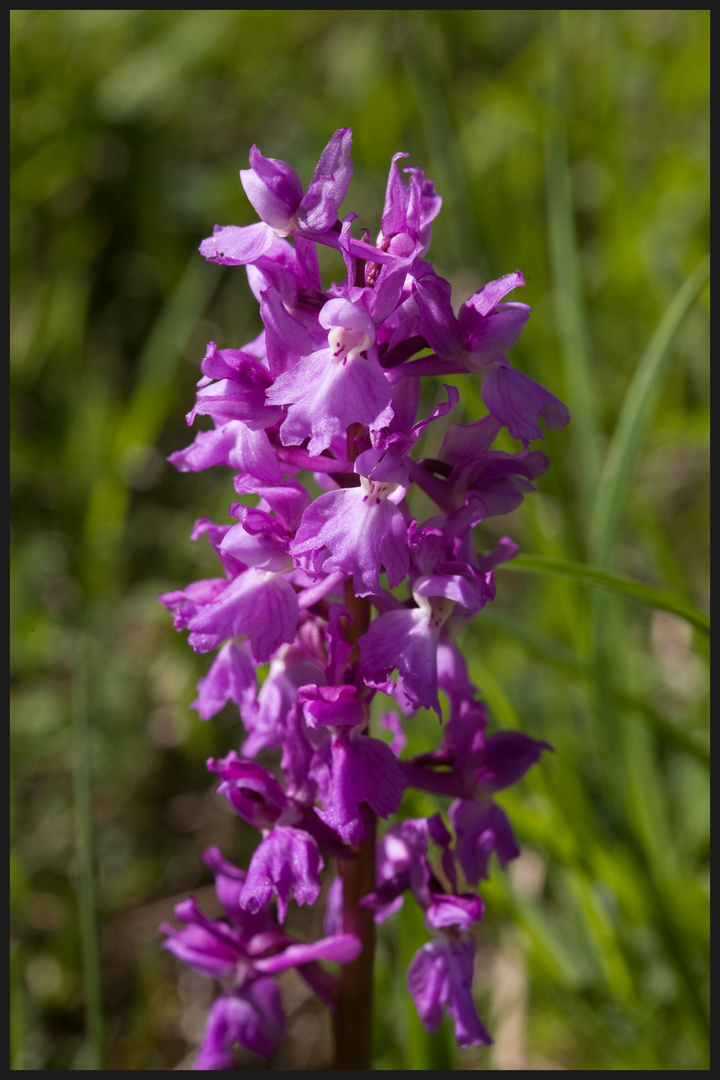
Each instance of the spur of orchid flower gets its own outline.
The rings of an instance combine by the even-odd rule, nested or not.
[[[490,282],[453,311],[450,286],[426,259],[441,199],[422,170],[393,156],[378,234],[350,235],[356,214],[339,215],[352,174],[350,129],[334,132],[306,189],[292,167],[253,148],[240,180],[261,221],[245,227],[219,226],[199,247],[206,260],[245,268],[264,329],[241,349],[208,343],[189,424],[200,416],[210,420],[189,446],[168,458],[180,472],[223,466],[233,471],[228,523],[198,519],[191,538],[206,537],[219,557],[218,576],[165,594],[160,598],[197,653],[215,653],[193,706],[206,721],[232,701],[242,721],[237,751],[207,763],[232,809],[261,835],[248,868],[236,868],[214,848],[205,854],[227,917],[210,920],[190,898],[175,909],[182,928],[165,925],[165,947],[223,988],[211,1010],[195,1069],[231,1069],[236,1043],[267,1057],[277,1048],[286,1021],[275,975],[293,966],[335,1014],[337,1067],[368,1067],[373,925],[393,915],[406,900],[421,908],[429,937],[410,965],[406,980],[424,1026],[436,1031],[447,1009],[461,1047],[491,1042],[472,1001],[474,930],[485,910],[477,890],[494,852],[503,867],[520,853],[509,820],[492,796],[521,778],[548,746],[517,731],[487,734],[488,716],[456,641],[457,635],[495,595],[494,568],[517,553],[509,537],[488,552],[478,547],[475,527],[518,506],[550,462],[532,443],[570,420],[564,404],[514,367],[506,356],[529,318],[530,307],[505,296],[526,283],[518,270]],[[451,423],[460,392],[447,383],[430,409],[420,407],[423,376],[478,378],[487,415],[471,424]],[[323,939],[301,943],[283,929],[290,903],[314,905],[331,873]],[[437,742],[419,757],[403,757],[405,727],[418,709],[435,710],[440,721]],[[409,787],[436,795],[439,810],[426,820],[397,816]],[[318,244],[338,251],[341,279],[324,287],[319,272]],[[423,457],[419,448],[434,424],[444,434],[437,458]],[[502,428],[522,444],[514,453],[491,448]],[[425,521],[413,515],[417,489],[436,507]],[[254,760],[263,749],[278,751],[274,772]],[[323,967],[321,961],[340,962],[339,974]],[[378,836],[377,818],[394,821]]]

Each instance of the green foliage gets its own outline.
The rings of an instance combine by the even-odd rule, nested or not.
[[[391,154],[402,149],[435,180],[445,205],[434,231],[432,257],[461,300],[491,278],[521,267],[534,314],[512,355],[567,403],[574,423],[546,440],[553,466],[523,508],[499,523],[522,546],[516,572],[498,572],[498,598],[465,634],[471,669],[498,726],[518,726],[556,748],[503,800],[524,851],[508,875],[497,869],[482,890],[489,912],[478,933],[478,1002],[497,1042],[489,1051],[457,1051],[449,1028],[427,1037],[404,991],[404,969],[427,933],[410,910],[381,928],[377,980],[376,1068],[700,1069],[707,1067],[708,899],[707,641],[708,573],[708,292],[707,288],[709,12],[703,11],[148,11],[15,10],[11,13],[12,905],[12,1066],[28,1069],[189,1067],[208,996],[203,980],[183,980],[158,945],[157,926],[188,891],[212,903],[199,853],[212,842],[245,864],[255,842],[214,795],[203,761],[230,749],[238,737],[232,713],[202,725],[187,708],[208,662],[193,655],[155,600],[157,593],[215,573],[211,551],[186,541],[196,516],[225,520],[228,475],[175,475],[163,459],[191,439],[181,417],[190,406],[206,340],[239,347],[261,330],[243,272],[209,265],[193,252],[215,223],[248,223],[255,218],[236,177],[253,142],[308,176],[332,130],[346,124],[354,128],[352,206],[375,232]],[[272,1065],[314,1068],[328,1060],[324,1019],[289,983],[290,1047]],[[462,381],[463,420],[483,414],[478,385]],[[410,740],[424,750],[438,731],[433,717],[421,717]],[[294,911],[297,933],[313,933],[316,914]]]

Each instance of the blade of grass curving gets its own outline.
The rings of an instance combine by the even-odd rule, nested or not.
[[[10,1067],[12,1071],[24,1069],[25,1017],[24,986],[23,987],[21,948],[19,943],[11,940],[10,959]]]
[[[627,655],[617,637],[623,625],[609,595],[594,594],[592,606],[593,659],[596,711],[602,736],[604,779],[617,824],[647,860],[648,883],[663,879],[667,866],[654,829],[637,817],[637,793],[650,789],[659,791],[664,781],[649,744],[644,754],[638,754],[633,735],[632,719],[612,699],[610,671],[631,674]],[[591,519],[590,560],[600,572],[610,566],[622,519],[622,513],[633,467],[656,398],[673,355],[672,347],[684,319],[709,274],[709,258],[703,259],[673,299],[646,348],[624,398],[603,467]],[[680,981],[685,985],[694,1012],[701,1019],[702,1009],[699,997],[691,986],[682,932],[667,919],[660,889],[647,889],[655,927],[663,939]],[[686,610],[664,604],[664,608],[687,619],[708,634],[709,618],[682,603]]]
[[[695,299],[709,276],[710,260],[708,255],[698,265],[679,290],[665,312],[640,361],[626,394],[605,459],[592,515],[590,561],[599,567],[608,567],[619,529],[623,505],[632,469],[650,414],[653,404],[673,356],[672,349],[679,330]]]
[[[554,668],[565,676],[578,680],[586,680],[593,677],[593,667],[591,663],[563,644],[507,616],[498,613],[488,608],[483,611],[482,623],[493,631],[504,635],[525,648],[530,655]],[[643,697],[611,684],[610,693],[614,702],[637,712],[656,732],[663,742],[691,755],[706,764],[710,761],[709,744],[700,732],[685,730],[659,712]]]
[[[87,703],[87,643],[82,632],[77,643],[73,695],[74,790],[76,825],[77,882],[83,976],[83,990],[85,1009],[85,1044],[81,1067],[87,1070],[99,1070],[103,1068],[104,1029],[97,927],[97,909],[94,864],[94,842],[91,801],[92,781],[91,750]]]
[[[552,92],[545,146],[546,192],[548,239],[557,329],[563,357],[566,401],[570,402],[573,419],[570,436],[574,441],[578,464],[577,486],[581,504],[589,508],[590,494],[595,491],[599,470],[596,395],[591,377],[589,339],[580,265],[575,232],[572,189],[566,142],[568,115],[566,79],[567,53],[562,10],[546,14],[545,34],[547,61],[552,81]]]
[[[558,558],[533,555],[519,555],[512,561],[504,564],[498,569],[549,575],[574,580],[589,586],[609,591],[633,601],[678,615],[706,634],[710,634],[710,619],[705,613],[682,598],[658,588],[606,570],[601,567]]]

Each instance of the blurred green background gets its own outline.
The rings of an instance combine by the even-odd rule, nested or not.
[[[593,564],[662,588],[687,608],[708,608],[708,292],[702,267],[672,306],[708,249],[709,11],[167,11],[18,10],[11,12],[12,866],[12,1065],[22,1069],[187,1069],[199,1040],[211,989],[160,951],[157,926],[190,889],[211,909],[212,893],[199,853],[212,842],[246,865],[256,839],[214,794],[203,761],[238,744],[238,723],[229,709],[208,725],[187,708],[209,659],[195,656],[155,596],[215,571],[209,546],[187,540],[196,516],[223,521],[233,495],[226,469],[179,476],[164,459],[191,440],[185,422],[206,341],[239,348],[262,328],[243,270],[206,264],[196,247],[215,225],[254,221],[237,176],[252,144],[294,165],[305,183],[333,129],[352,126],[355,172],[346,204],[376,234],[391,155],[401,149],[434,180],[444,202],[429,254],[463,299],[487,280],[521,267],[528,283],[520,298],[535,309],[512,360],[568,403],[574,423],[546,440],[553,467],[520,511],[492,523],[481,544],[509,532],[526,553]],[[380,935],[374,1065],[379,1068],[704,1069],[708,1064],[708,640],[693,622],[555,575],[498,571],[498,598],[465,636],[472,671],[499,726],[518,726],[556,749],[503,799],[525,851],[507,876],[496,870],[483,892],[489,913],[478,933],[477,1003],[497,1042],[490,1050],[458,1052],[447,1027],[426,1037],[402,988],[408,959],[427,936],[409,911]],[[269,1067],[314,1068],[329,1064],[326,1019],[288,978],[289,1038]],[[483,414],[477,387],[461,380],[466,421]],[[318,914],[294,910],[297,932],[314,932]],[[420,717],[415,738],[438,731]],[[654,354],[644,352],[665,315]],[[326,281],[344,273],[330,258]],[[426,812],[408,796],[407,812]]]

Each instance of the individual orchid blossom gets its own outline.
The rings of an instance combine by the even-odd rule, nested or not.
[[[447,1010],[462,1048],[491,1042],[472,998],[473,955],[485,905],[474,887],[487,878],[492,857],[503,867],[520,852],[509,821],[493,795],[519,780],[549,746],[517,731],[488,734],[489,714],[468,674],[456,635],[496,596],[495,568],[518,552],[508,536],[494,546],[476,535],[488,518],[515,510],[550,463],[529,444],[570,419],[559,399],[510,365],[506,357],[530,316],[529,306],[503,298],[526,281],[518,270],[485,285],[453,313],[450,286],[425,259],[442,199],[421,169],[392,160],[376,243],[352,236],[356,214],[339,215],[352,173],[350,129],[333,133],[306,189],[292,167],[253,148],[241,184],[261,220],[254,225],[218,227],[199,249],[210,262],[244,266],[264,329],[241,349],[208,343],[188,424],[211,424],[168,460],[181,472],[223,466],[233,471],[228,523],[199,519],[191,537],[207,537],[219,560],[222,574],[166,593],[160,598],[197,653],[216,652],[192,705],[206,721],[232,702],[243,725],[236,750],[207,763],[231,809],[261,836],[246,869],[236,868],[213,849],[206,853],[227,918],[208,919],[191,898],[176,906],[180,929],[165,925],[166,949],[221,986],[194,1068],[232,1069],[237,1044],[267,1057],[275,1051],[286,1024],[277,974],[293,966],[335,1015],[336,1067],[369,1068],[373,925],[391,918],[405,902],[419,905],[429,937],[410,964],[406,979],[424,1026],[434,1032]],[[450,384],[421,412],[420,378],[428,374],[478,378],[487,416],[462,424],[460,389]],[[338,873],[327,889],[326,937],[304,944],[288,933],[295,905],[316,904],[333,866]],[[425,753],[405,756],[406,739],[417,709],[434,709],[442,726]],[[438,799],[438,810],[426,819],[398,817],[406,790],[414,788]],[[323,288],[317,246],[333,248],[347,276]],[[503,428],[523,445],[514,453],[492,447]],[[439,457],[425,458],[417,448],[434,428]],[[319,961],[339,962],[339,974],[326,970]]]

